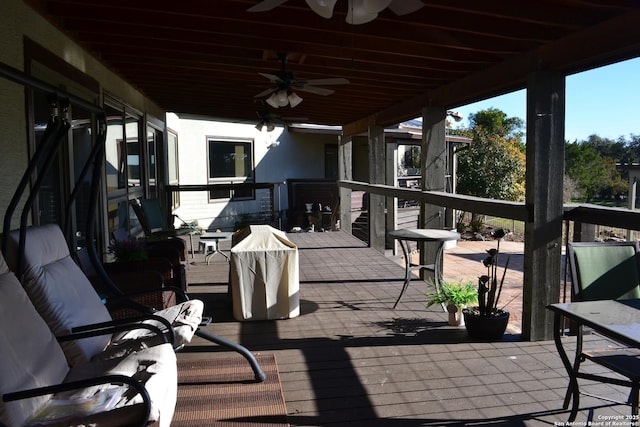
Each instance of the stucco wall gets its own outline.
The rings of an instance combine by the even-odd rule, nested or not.
[[[282,126],[269,133],[256,131],[254,124],[239,124],[199,120],[181,119],[170,113],[167,117],[167,126],[178,133],[179,155],[179,176],[181,185],[198,184],[207,184],[207,137],[226,138],[241,138],[254,139],[255,182],[281,182],[280,191],[275,193],[275,204],[278,209],[278,194],[280,194],[280,208],[285,211],[288,207],[286,179],[312,178],[319,179],[324,178],[324,144],[336,144],[337,136],[315,134],[289,133]],[[179,217],[187,221],[198,220],[199,225],[204,227],[230,229],[239,215],[260,212],[268,192],[262,190],[253,201],[219,201],[209,202],[205,192],[182,192],[180,199],[182,204],[176,212]],[[277,141],[277,145],[269,149],[268,145]]]

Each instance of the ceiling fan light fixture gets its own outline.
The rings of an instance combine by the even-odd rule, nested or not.
[[[266,100],[267,104],[274,108],[279,108],[278,96],[277,96],[275,92],[274,91]]]
[[[303,99],[294,92],[290,92],[292,93],[288,95],[288,100],[291,108],[293,108],[300,104],[303,100]]]
[[[267,132],[271,132],[275,129],[275,125],[272,123],[267,123],[267,124],[266,128]]]
[[[264,124],[262,121],[258,123],[255,127],[255,129],[259,131],[260,132],[261,132],[264,125]]]
[[[307,5],[317,14],[322,17],[326,19],[330,19],[333,15],[333,10],[337,0],[306,0]]]
[[[286,90],[280,90],[276,92],[276,96],[277,102],[278,107],[282,107],[286,106],[289,102],[288,95]]]
[[[346,23],[353,25],[359,25],[367,23],[373,21],[378,15],[378,13],[371,13],[366,10],[365,5],[365,0],[349,0],[348,11],[346,19]]]

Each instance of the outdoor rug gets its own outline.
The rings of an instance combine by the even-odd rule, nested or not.
[[[256,357],[267,378],[259,383],[255,381],[253,372],[246,360],[240,356],[210,359],[178,360],[178,395],[176,409],[171,426],[176,427],[220,426],[247,427],[255,426],[288,427],[286,409],[275,354],[256,355]]]

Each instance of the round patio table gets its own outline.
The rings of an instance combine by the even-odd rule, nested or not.
[[[203,247],[203,251],[206,255],[205,260],[208,266],[211,258],[217,253],[221,254],[228,262],[230,257],[219,249],[219,241],[229,239],[234,234],[231,232],[224,232],[218,231],[216,232],[207,232],[201,235],[200,236],[200,243]]]
[[[427,269],[434,272],[434,286],[439,293],[439,283],[442,278],[442,273],[441,269],[444,245],[444,241],[455,240],[459,240],[461,236],[457,232],[439,229],[399,229],[388,232],[388,235],[398,241],[402,249],[405,263],[405,278],[401,292],[393,306],[394,310],[408,288],[411,278],[411,274],[413,270]],[[414,264],[411,262],[409,242],[437,242],[438,246],[435,259],[433,264]]]

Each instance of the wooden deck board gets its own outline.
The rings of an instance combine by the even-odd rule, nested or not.
[[[343,232],[289,234],[290,238],[299,246],[301,314],[298,318],[275,321],[238,322],[233,319],[227,293],[228,263],[220,256],[215,256],[209,267],[203,262],[204,254],[196,254],[187,271],[190,295],[205,300],[208,312],[214,315],[214,323],[206,329],[244,345],[253,352],[276,353],[290,422],[294,426],[360,425],[375,426],[458,425],[492,423],[503,425],[537,426],[566,421],[568,413],[560,408],[567,383],[566,374],[552,342],[521,342],[518,334],[508,334],[502,341],[493,343],[469,342],[465,329],[447,326],[445,313],[435,307],[425,309],[423,301],[426,284],[418,282],[410,287],[396,311],[391,308],[400,290],[404,269],[393,259],[366,247],[362,242]],[[228,351],[196,337],[178,357],[215,357]],[[631,413],[626,406],[598,407],[603,401],[582,397],[581,407],[593,406],[596,415],[622,415]],[[625,398],[627,390],[605,386],[609,396]],[[587,409],[579,413],[578,420],[587,420]],[[231,242],[225,242],[221,248],[228,249]]]

